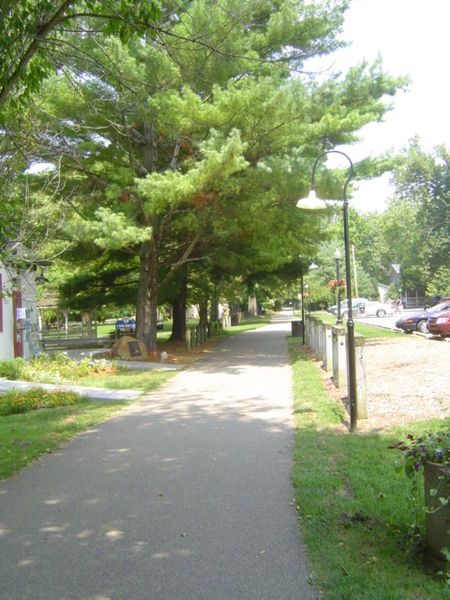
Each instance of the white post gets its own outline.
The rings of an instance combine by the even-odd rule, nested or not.
[[[332,326],[333,365],[333,381],[335,386],[340,388],[347,384],[347,366],[346,343],[345,329],[341,326]]]

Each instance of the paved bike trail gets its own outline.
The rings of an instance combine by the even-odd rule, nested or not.
[[[149,394],[109,420],[80,435],[53,454],[45,456],[13,478],[0,485],[0,599],[7,600],[311,600],[319,596],[308,582],[309,570],[298,530],[290,476],[293,439],[290,368],[288,364],[285,336],[290,332],[290,317],[281,317],[266,327],[224,340],[191,368],[178,374],[155,393]]]

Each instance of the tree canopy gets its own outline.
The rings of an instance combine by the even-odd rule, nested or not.
[[[150,1],[110,0],[23,0],[19,2],[11,0],[3,0],[0,9],[0,50],[2,58],[0,65],[0,114],[4,105],[10,100],[15,108],[20,101],[39,90],[42,80],[51,72],[59,68],[73,48],[67,33],[85,36],[101,31],[104,36],[117,35],[123,40],[155,21],[160,14],[156,4]]]
[[[39,92],[18,120],[8,122],[8,134],[19,143],[26,123],[26,155],[28,162],[51,162],[56,170],[57,201],[71,213],[60,236],[63,243],[70,242],[74,250],[90,244],[98,248],[114,262],[118,252],[129,256],[137,278],[137,334],[152,349],[156,342],[156,310],[159,293],[183,265],[192,260],[216,267],[223,273],[238,274],[249,280],[257,273],[269,273],[283,268],[328,235],[322,222],[295,209],[296,198],[305,193],[309,185],[311,163],[322,150],[355,140],[362,125],[381,118],[386,109],[385,94],[393,94],[403,81],[384,75],[381,64],[358,64],[347,73],[319,84],[301,71],[310,56],[329,53],[341,45],[336,36],[342,25],[346,2],[299,2],[292,0],[209,1],[197,0],[178,4],[175,12],[168,3],[153,27],[153,35],[113,36],[90,25],[89,36],[66,30],[59,32],[72,49],[55,73],[40,83]],[[320,179],[326,193],[340,188],[345,173],[339,171]],[[107,6],[120,8],[121,2],[112,2]]]
[[[421,149],[419,139],[414,139],[403,154],[402,160],[394,172],[395,195],[383,217],[383,230],[386,231],[385,242],[394,257],[402,266],[403,283],[407,287],[422,287],[431,295],[435,293],[448,293],[448,257],[450,253],[450,151],[444,146],[437,147],[433,152],[427,152]],[[447,283],[444,283],[444,273],[447,273]]]

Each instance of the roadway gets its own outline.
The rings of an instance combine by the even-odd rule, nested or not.
[[[383,328],[385,328],[402,333],[402,331],[396,328],[395,324],[397,320],[408,313],[412,315],[420,311],[417,309],[408,309],[393,315],[388,315],[381,317],[372,316],[368,317],[363,315],[354,315],[355,321],[377,326]],[[423,334],[417,331],[413,334],[432,340],[442,340],[441,336],[435,336],[431,334]],[[445,338],[446,341],[450,342],[450,338]]]

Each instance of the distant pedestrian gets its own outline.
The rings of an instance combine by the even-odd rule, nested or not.
[[[403,310],[403,304],[401,298],[398,298],[395,303],[396,307],[396,312],[402,312]]]
[[[439,303],[441,301],[442,297],[441,295],[434,295],[431,300],[430,305],[432,307]]]

